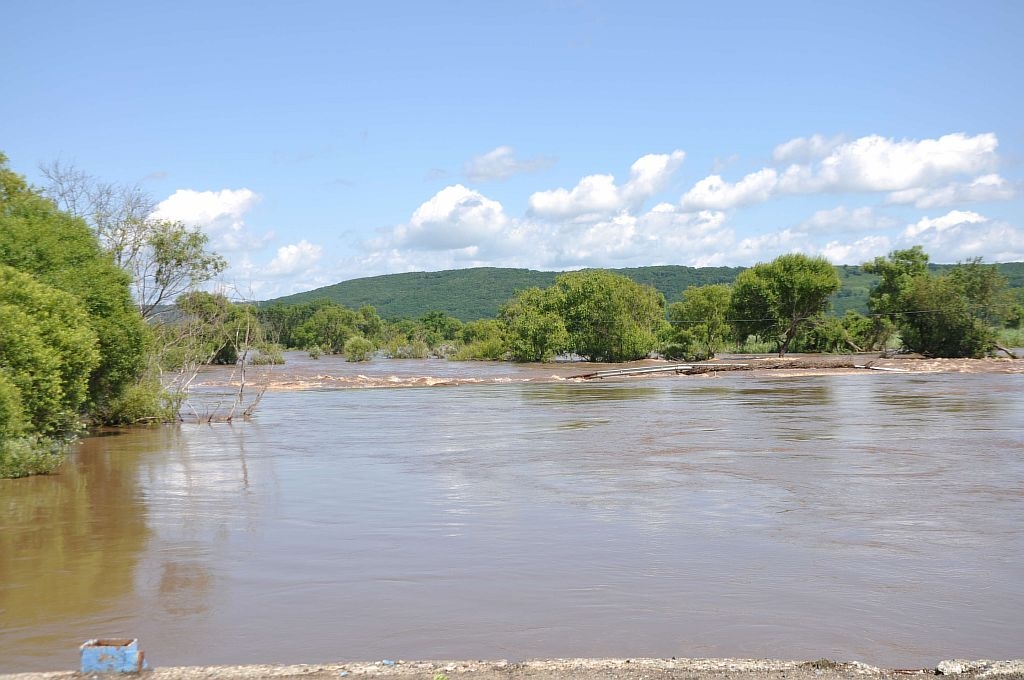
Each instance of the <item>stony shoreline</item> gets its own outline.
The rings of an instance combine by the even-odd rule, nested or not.
[[[619,659],[548,659],[519,662],[470,660],[458,661],[382,661],[305,665],[261,665],[182,667],[159,667],[140,674],[147,680],[233,680],[284,679],[319,680],[376,677],[416,680],[553,680],[629,679],[644,680],[676,679],[699,680],[826,680],[855,679],[903,680],[934,675],[953,676],[966,679],[983,678],[1024,680],[1024,659],[1003,661],[981,660],[944,660],[931,668],[911,669],[881,669],[858,662],[838,662],[825,659],[804,662],[767,659]],[[0,674],[0,680],[92,680],[102,676],[71,671],[10,674]],[[108,679],[122,674],[104,674]]]

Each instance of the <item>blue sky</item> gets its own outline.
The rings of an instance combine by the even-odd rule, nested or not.
[[[38,164],[61,160],[107,181],[141,185],[159,204],[156,215],[202,227],[231,265],[221,284],[246,297],[264,299],[363,276],[487,265],[553,270],[662,264],[747,265],[793,251],[824,255],[837,264],[853,264],[919,243],[940,263],[981,256],[988,261],[1024,261],[1024,120],[1021,116],[1024,8],[1022,2],[624,2],[543,0],[515,2],[44,2],[12,1],[0,17],[0,147],[16,170],[39,184]]]

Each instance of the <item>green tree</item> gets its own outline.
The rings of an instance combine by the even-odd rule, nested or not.
[[[667,317],[672,325],[663,354],[670,359],[702,360],[710,358],[720,351],[731,334],[731,328],[727,320],[732,288],[726,284],[689,287],[682,293],[682,301],[669,304]]]
[[[952,275],[940,276],[923,275],[912,278],[907,283],[898,300],[903,308],[901,315],[900,332],[903,343],[908,349],[928,356],[947,357],[983,357],[993,349],[995,341],[995,332],[972,312],[971,304],[960,283]]]
[[[79,300],[70,294],[40,282],[32,276],[0,264],[0,477],[14,477],[51,472],[60,464],[65,441],[77,431],[87,403],[89,376],[100,360],[96,335]]]
[[[551,289],[555,306],[562,318],[569,335],[569,346],[572,351],[594,362],[603,361],[616,362],[646,358],[657,346],[659,332],[664,323],[665,297],[653,287],[639,284],[624,276],[601,270],[587,270],[559,275]]]
[[[568,347],[570,339],[562,317],[557,309],[552,295],[538,288],[529,288],[518,293],[515,297],[500,308],[499,320],[504,330],[505,342],[512,361],[523,362],[537,362],[548,361]]]
[[[356,335],[349,338],[346,342],[344,348],[344,353],[347,361],[352,362],[360,362],[367,361],[372,357],[374,350],[374,346],[372,342],[361,336]]]
[[[902,303],[901,297],[911,281],[915,278],[928,275],[928,265],[929,257],[919,244],[909,249],[893,251],[886,257],[876,257],[873,261],[862,264],[862,271],[880,276],[879,282],[869,290],[868,307],[871,312],[877,314],[893,314],[900,311]]]
[[[75,296],[80,302],[98,339],[100,361],[89,375],[88,412],[92,418],[102,422],[109,418],[111,405],[121,393],[136,382],[145,368],[150,334],[131,298],[128,276],[112,263],[84,222],[58,209],[53,202],[28,187],[23,178],[7,168],[6,157],[0,154],[0,263],[31,275],[41,282]]]
[[[329,303],[321,306],[305,321],[293,331],[292,339],[302,347],[310,347],[316,344],[322,351],[332,354],[342,354],[347,339],[357,333],[356,325],[360,319],[356,312],[336,303]]]
[[[55,162],[40,167],[48,181],[45,192],[61,210],[85,221],[116,265],[130,275],[135,299],[143,317],[147,319],[158,313],[161,307],[170,303],[179,295],[192,290],[220,274],[228,266],[224,258],[208,250],[209,237],[197,228],[185,226],[182,222],[153,219],[154,201],[137,186],[105,182],[74,167]]]
[[[1003,323],[1012,316],[1013,300],[1007,289],[1007,281],[994,266],[986,266],[979,257],[957,265],[945,275],[935,277],[927,268],[928,256],[919,245],[910,249],[892,252],[885,258],[878,258],[864,265],[864,270],[880,275],[880,281],[869,293],[870,310],[896,322],[904,347],[927,356],[950,357],[979,357],[990,353],[996,345],[995,326]]]
[[[453,358],[460,360],[499,360],[505,358],[507,351],[507,346],[505,340],[505,328],[499,319],[479,319],[465,324],[460,335],[461,346]]]
[[[427,340],[429,345],[433,347],[443,342],[450,342],[457,339],[463,327],[463,322],[441,311],[430,311],[419,319],[419,323],[427,330],[428,336]]]
[[[208,236],[200,230],[186,227],[183,223],[160,220],[147,220],[144,226],[144,242],[125,265],[132,276],[135,297],[143,318],[149,318],[158,313],[160,307],[174,301],[179,296],[214,278],[226,268],[227,264],[223,257],[208,251]]]
[[[734,283],[729,312],[739,339],[754,334],[777,343],[780,357],[787,352],[794,338],[803,325],[827,308],[830,297],[840,288],[840,281],[834,267],[823,258],[794,253],[780,256],[770,263],[760,263],[740,274]]]
[[[862,264],[862,271],[879,276],[879,281],[869,290],[868,307],[873,319],[873,335],[865,347],[871,349],[882,349],[899,327],[899,320],[903,318],[901,312],[907,303],[905,296],[914,279],[929,276],[928,263],[930,258],[919,244],[908,249],[891,251],[886,257],[876,257],[873,261]]]
[[[3,336],[0,342],[0,364],[21,392],[21,401],[29,415],[35,431],[45,434],[63,435],[76,429],[87,401],[89,376],[99,362],[98,340],[80,301],[69,294],[36,281],[32,276],[19,272],[8,266],[0,265],[0,308],[2,315]]]
[[[1010,290],[1007,278],[1001,274],[995,264],[985,265],[980,256],[956,265],[948,274],[952,281],[962,292],[973,315],[988,326],[1002,326],[1011,317],[1016,300]]]

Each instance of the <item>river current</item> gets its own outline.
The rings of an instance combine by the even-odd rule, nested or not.
[[[577,382],[558,379],[587,367],[382,360],[359,365],[291,356],[281,371],[294,373],[293,389],[268,390],[251,421],[137,429],[86,438],[57,476],[0,481],[0,672],[76,668],[79,643],[93,637],[136,637],[154,665],[432,658],[508,658],[601,656],[836,658],[896,667],[928,666],[943,658],[1019,658],[1024,638],[1024,375],[861,373],[781,377],[736,373]]]

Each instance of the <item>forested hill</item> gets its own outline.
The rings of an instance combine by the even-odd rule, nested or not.
[[[511,298],[517,291],[532,287],[544,288],[552,284],[560,272],[546,272],[522,269],[484,267],[467,269],[393,274],[349,280],[314,290],[266,301],[262,304],[284,303],[289,304],[302,303],[321,298],[327,298],[353,309],[366,305],[374,306],[382,318],[418,318],[430,311],[442,311],[463,321],[495,317],[500,306]],[[669,302],[678,301],[683,290],[690,286],[732,282],[744,267],[711,267],[697,268],[673,265],[609,270],[660,290]],[[862,273],[860,266],[837,266],[842,286],[833,301],[834,313],[842,315],[848,308],[866,312],[867,293],[877,277]],[[999,269],[1014,287],[1024,287],[1024,262],[1000,264]],[[930,265],[933,270],[942,270],[953,265]]]
[[[383,318],[418,318],[429,311],[442,311],[463,321],[495,317],[500,306],[514,296],[517,291],[532,287],[544,288],[551,285],[560,272],[546,272],[524,269],[482,267],[434,272],[417,272],[386,275],[344,281],[333,285],[268,301],[264,304],[282,303],[287,304],[303,303],[320,298],[327,298],[353,309],[372,304]],[[677,300],[687,286],[731,282],[743,268],[696,268],[680,266],[653,266],[637,268],[611,270],[661,290],[669,300]]]

